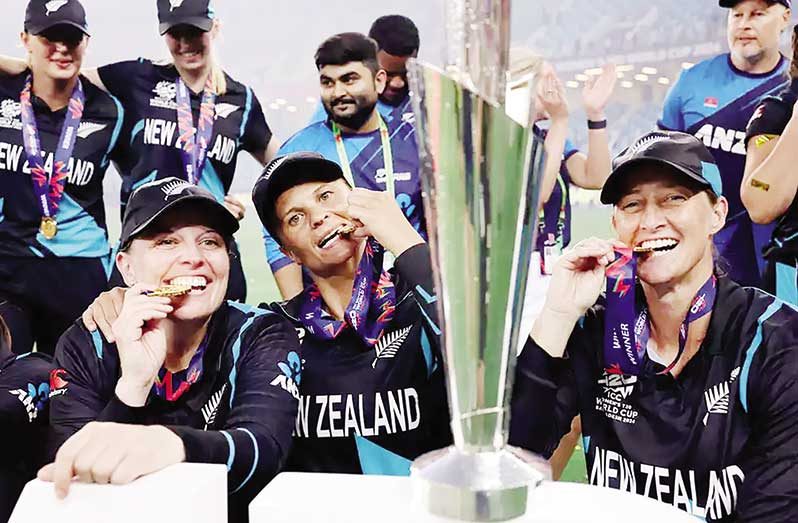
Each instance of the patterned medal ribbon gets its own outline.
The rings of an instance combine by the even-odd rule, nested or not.
[[[197,128],[194,127],[193,117],[189,90],[182,78],[178,77],[176,84],[176,99],[179,139],[181,146],[181,157],[184,171],[188,182],[197,185],[202,174],[212,136],[215,113],[215,103],[216,95],[213,90],[212,81],[209,74],[203,91]]]
[[[359,265],[354,278],[352,298],[345,311],[343,321],[336,320],[323,310],[321,294],[315,282],[306,287],[301,298],[300,317],[303,324],[311,335],[321,339],[334,339],[349,325],[368,346],[375,345],[394,316],[396,299],[394,286],[387,272],[378,270],[382,265],[384,248],[371,237],[367,242]]]
[[[31,98],[33,78],[29,73],[24,88],[20,94],[21,118],[23,129],[23,145],[31,172],[32,185],[42,215],[40,229],[43,236],[50,241],[57,233],[57,224],[56,219],[59,203],[63,195],[66,181],[70,174],[69,163],[72,156],[84,108],[84,93],[80,79],[78,79],[69,100],[67,111],[55,153],[51,175],[46,172],[42,155],[41,144]]]
[[[177,372],[172,372],[163,367],[160,369],[153,385],[153,392],[158,396],[170,402],[176,401],[195,383],[201,378],[203,371],[203,356],[208,344],[209,335],[207,332],[205,337],[191,359],[187,368]]]
[[[379,118],[379,128],[386,180],[386,189],[391,196],[395,198],[395,182],[392,149],[388,128],[381,115]],[[331,122],[332,129],[340,164],[345,178],[352,188],[356,187],[353,175],[340,128],[335,122]]]
[[[635,294],[636,262],[631,248],[621,248],[615,247],[615,259],[606,269],[607,286],[606,291],[607,306],[605,314],[604,355],[605,368],[608,373],[631,375],[640,375],[651,330],[648,310],[647,306],[642,306],[640,313],[636,312]],[[716,294],[716,279],[713,275],[704,283],[695,296],[679,330],[679,350],[673,361],[657,374],[665,374],[670,372],[684,352],[690,323],[710,313],[713,307]]]

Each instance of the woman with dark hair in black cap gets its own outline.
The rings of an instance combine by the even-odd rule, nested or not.
[[[0,314],[9,326],[14,343],[13,350],[18,354],[30,351],[35,343],[39,352],[52,354],[59,337],[95,297],[107,287],[111,251],[107,236],[103,198],[103,178],[111,158],[118,158],[116,148],[123,122],[123,111],[118,101],[81,76],[80,69],[89,40],[84,9],[79,1],[57,2],[33,0],[28,3],[21,39],[27,53],[20,74],[0,77]]]
[[[211,0],[157,0],[159,28],[172,58],[172,63],[158,63],[142,58],[114,63],[83,71],[87,78],[119,99],[127,112],[122,140],[125,146],[117,163],[123,178],[121,197],[123,209],[131,192],[141,184],[180,173],[180,178],[207,189],[239,219],[244,218],[245,206],[228,193],[235,173],[239,151],[245,150],[263,165],[271,158],[279,146],[267,124],[259,101],[250,87],[235,80],[223,71],[214,55],[213,42],[219,33],[220,25]],[[240,258],[237,254],[233,261],[228,297],[244,301],[246,294],[246,283]],[[9,72],[24,66],[16,60],[0,59],[0,69]],[[118,273],[111,280],[119,284]]]
[[[54,362],[62,384],[51,391],[50,438],[52,462],[40,471],[39,478],[54,481],[57,495],[65,496],[73,476],[84,482],[123,484],[177,462],[220,463],[228,466],[230,521],[246,521],[248,503],[280,469],[289,451],[296,416],[301,367],[298,341],[293,327],[278,314],[224,300],[230,271],[230,246],[239,222],[206,190],[174,177],[142,184],[131,196],[122,225],[121,247],[115,261],[128,286],[122,308],[112,326],[112,342],[78,322],[60,338]]]
[[[720,175],[710,153],[695,136],[674,132],[652,132],[640,138],[618,158],[601,194],[602,203],[614,205],[612,222],[619,239],[607,241],[593,238],[578,243],[557,261],[544,307],[519,358],[512,402],[511,443],[548,456],[554,450],[576,414],[580,414],[590,484],[629,491],[657,499],[708,521],[782,522],[798,520],[798,425],[794,422],[798,416],[798,310],[758,289],[740,286],[714,269],[713,235],[724,226],[728,205],[720,193]]]

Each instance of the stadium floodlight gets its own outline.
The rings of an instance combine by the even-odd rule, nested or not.
[[[589,77],[585,74],[582,74],[580,73],[575,75],[575,78],[577,81],[584,82],[588,81]]]
[[[662,77],[658,78],[658,83],[664,85],[669,85],[670,83],[670,79],[666,77]]]
[[[619,84],[624,88],[632,88],[634,85],[634,83],[630,81],[623,81]]]
[[[565,85],[570,88],[578,88],[580,85],[580,83],[576,81],[572,80],[568,80],[570,81],[566,81]]]
[[[648,81],[649,77],[647,74],[639,73],[634,76],[634,79],[641,82],[645,82]]]
[[[634,70],[634,66],[630,64],[622,64],[624,65],[620,65],[616,66],[616,71],[621,72],[628,72]]]
[[[645,67],[641,68],[641,73],[648,75],[654,75],[658,72],[656,68],[652,67]]]

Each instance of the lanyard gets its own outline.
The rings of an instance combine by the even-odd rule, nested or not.
[[[70,173],[69,162],[72,156],[84,108],[85,99],[81,81],[78,79],[71,95],[54,157],[52,174],[48,176],[44,166],[38,129],[31,100],[32,82],[32,75],[28,75],[25,86],[20,94],[21,118],[23,126],[23,145],[31,171],[32,186],[42,215],[40,229],[47,240],[55,237],[57,230],[55,217],[58,211],[59,203],[63,195],[66,181]]]
[[[386,178],[386,189],[391,196],[395,198],[395,185],[393,159],[389,133],[386,125],[381,115],[379,118],[379,129],[384,161],[384,166]],[[344,143],[340,128],[335,122],[331,122],[338,156],[344,176],[352,188],[356,187],[352,171]]]
[[[636,310],[635,297],[636,261],[630,248],[615,248],[616,258],[606,269],[607,283],[606,293],[607,303],[605,315],[604,350],[604,364],[607,372],[616,374],[637,375],[641,373],[643,359],[651,331],[648,308],[644,305],[638,314]],[[713,275],[704,283],[695,296],[679,330],[679,349],[675,359],[658,374],[666,374],[673,368],[684,352],[690,323],[710,313],[713,309],[716,293],[716,279]]]
[[[177,88],[176,97],[178,126],[180,135],[179,140],[182,145],[181,150],[181,157],[184,171],[187,181],[195,185],[199,182],[207,155],[213,131],[213,122],[215,114],[215,100],[216,96],[212,88],[212,82],[209,75],[203,91],[197,128],[194,127],[189,90],[182,78],[178,77],[176,84]]]
[[[561,203],[558,216],[556,233],[555,237],[556,243],[562,252],[563,246],[564,236],[563,234],[565,226],[567,189],[566,184],[561,174],[558,174],[557,181],[560,186],[562,195],[561,198]],[[543,235],[546,227],[545,218],[544,208],[541,208],[539,214],[539,235]]]

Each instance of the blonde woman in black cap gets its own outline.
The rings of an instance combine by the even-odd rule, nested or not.
[[[142,184],[131,197],[122,226],[121,249],[115,261],[128,286],[123,306],[112,326],[112,341],[78,322],[59,341],[55,361],[62,384],[51,391],[50,437],[53,462],[42,469],[38,477],[55,482],[56,494],[66,496],[72,477],[84,482],[122,484],[180,461],[227,464],[230,521],[246,521],[247,504],[280,469],[289,451],[296,415],[301,366],[297,336],[292,326],[276,313],[224,301],[230,270],[230,246],[239,222],[208,191],[174,177]]]
[[[120,158],[116,148],[123,122],[123,112],[119,102],[79,74],[89,39],[84,9],[78,0],[56,2],[33,0],[28,3],[21,40],[28,55],[17,75],[0,77],[0,230],[0,314],[8,324],[14,343],[13,350],[18,354],[30,351],[35,343],[39,352],[52,354],[58,338],[98,294],[107,288],[111,250],[107,236],[103,200],[103,178],[110,160]]]
[[[720,191],[720,173],[710,153],[695,136],[674,132],[652,132],[640,138],[619,157],[602,191],[601,202],[612,205],[617,240],[587,239],[575,245],[557,262],[544,306],[519,359],[513,396],[510,442],[549,456],[577,413],[581,415],[588,479],[594,485],[629,491],[665,502],[707,521],[785,522],[798,520],[798,425],[798,386],[794,377],[798,362],[798,311],[758,289],[742,287],[714,268],[713,236],[724,226],[728,205]]]
[[[171,63],[159,63],[142,58],[114,63],[83,71],[87,78],[119,99],[127,112],[122,142],[127,145],[117,163],[123,178],[121,197],[123,209],[132,191],[142,184],[179,173],[180,178],[207,189],[239,219],[244,218],[245,206],[228,194],[236,169],[238,153],[245,150],[263,165],[273,156],[279,146],[266,122],[260,103],[251,88],[235,80],[222,70],[214,53],[213,43],[220,31],[220,24],[211,0],[157,0],[159,29],[172,58]],[[235,256],[231,269],[231,287],[227,297],[244,301],[246,284],[239,256]],[[23,67],[20,61],[0,58],[0,70],[13,71]],[[120,283],[117,275],[111,280]]]

